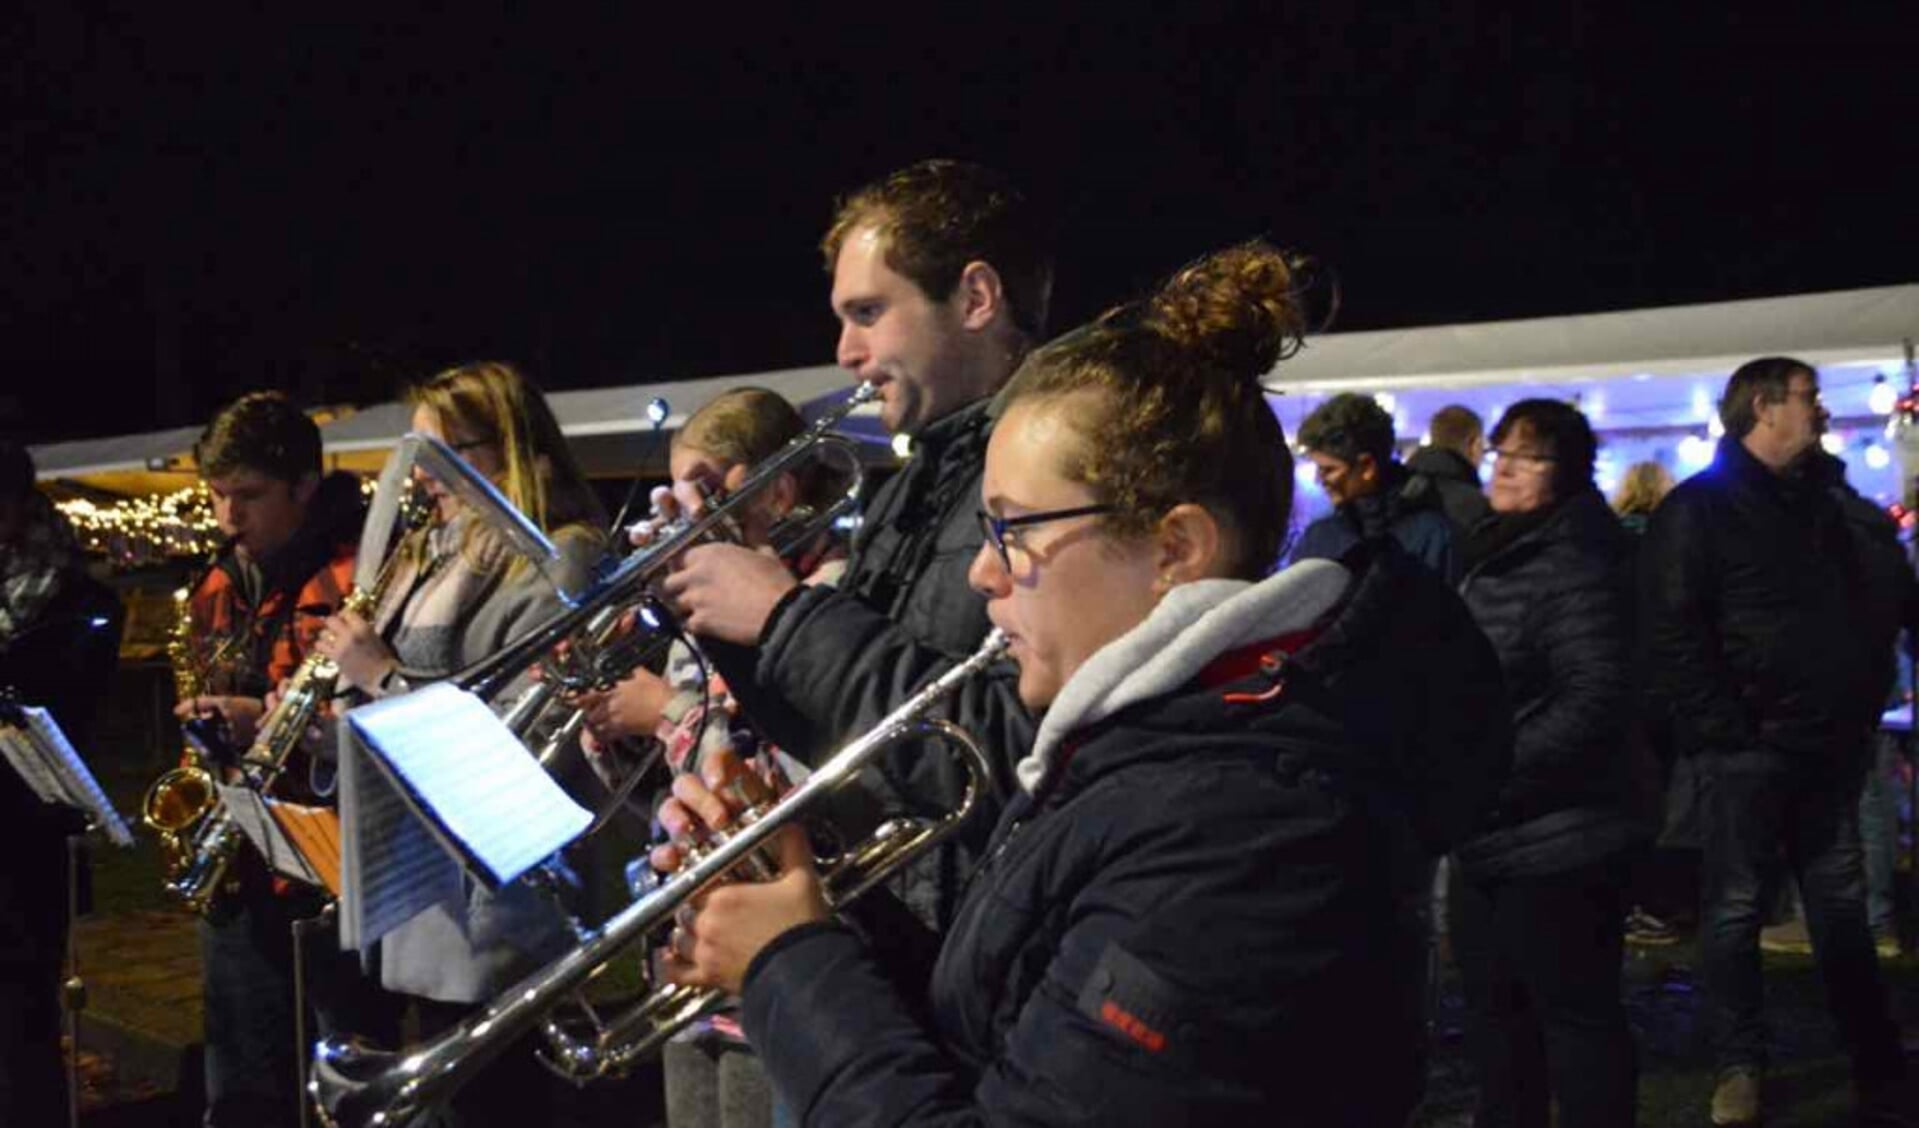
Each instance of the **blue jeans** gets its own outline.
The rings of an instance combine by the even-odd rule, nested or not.
[[[1700,942],[1707,997],[1707,1021],[1719,1068],[1766,1066],[1767,1035],[1762,1012],[1762,972],[1758,938],[1765,909],[1764,892],[1784,870],[1795,876],[1832,1017],[1851,1057],[1855,1080],[1867,1085],[1899,1076],[1903,1069],[1897,1029],[1890,1020],[1867,919],[1858,811],[1865,757],[1862,749],[1835,749],[1830,756],[1785,758],[1767,752],[1701,756],[1697,764],[1701,786],[1701,825],[1704,851]]]

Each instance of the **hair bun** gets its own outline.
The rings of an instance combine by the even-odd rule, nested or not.
[[[1306,258],[1282,251],[1261,240],[1254,240],[1209,254],[1179,270],[1143,303],[1143,322],[1177,345],[1203,355],[1214,366],[1257,382],[1299,347],[1307,327],[1301,280],[1310,264]]]

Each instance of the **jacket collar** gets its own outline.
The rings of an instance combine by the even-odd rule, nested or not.
[[[988,422],[988,405],[992,402],[990,397],[980,399],[955,410],[926,425],[913,439],[913,445],[931,461],[938,460],[946,449],[979,430]]]
[[[1132,705],[1171,693],[1202,675],[1217,658],[1250,644],[1310,628],[1336,607],[1352,581],[1346,568],[1330,560],[1302,561],[1258,583],[1220,579],[1199,581],[1172,588],[1142,623],[1100,649],[1075,672],[1043,716],[1032,752],[1015,767],[1020,786],[1030,793],[1056,768],[1063,744],[1077,732],[1093,726]]]

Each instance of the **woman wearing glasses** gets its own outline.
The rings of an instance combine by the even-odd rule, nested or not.
[[[1485,831],[1458,851],[1449,901],[1450,932],[1469,1010],[1471,1046],[1479,1080],[1479,1125],[1545,1126],[1556,1101],[1560,1126],[1624,1126],[1634,1123],[1634,1047],[1620,997],[1625,885],[1631,863],[1652,828],[1637,813],[1640,788],[1652,780],[1632,726],[1630,603],[1631,542],[1592,481],[1596,439],[1583,414],[1558,400],[1525,400],[1508,410],[1492,431],[1494,467],[1488,490],[1493,515],[1466,540],[1462,595],[1499,655],[1514,710],[1514,768]]]
[[[428,478],[424,485],[435,506],[431,522],[396,545],[400,558],[372,620],[347,611],[328,618],[315,648],[337,660],[345,683],[374,699],[410,690],[409,678],[444,677],[498,650],[523,632],[561,610],[560,598],[537,568],[512,552],[494,530],[438,483]],[[444,440],[556,543],[572,573],[569,583],[577,590],[605,550],[600,507],[567,448],[557,422],[540,392],[514,366],[490,361],[445,370],[411,391],[412,429]],[[423,1037],[450,1026],[567,943],[570,936],[557,910],[535,890],[516,883],[494,896],[475,886],[464,906],[436,905],[385,935],[377,946],[377,981],[390,995],[350,1021],[368,1023],[350,1031],[392,1046],[406,995],[417,1008]],[[452,1124],[511,1123],[553,1086],[528,1051],[508,1056],[457,1101]]]
[[[1010,643],[1018,698],[1041,719],[1036,742],[1017,763],[1017,786],[927,980],[909,983],[883,972],[860,935],[828,917],[803,836],[791,828],[778,840],[785,871],[771,882],[719,886],[683,915],[666,967],[674,979],[742,992],[745,1023],[785,1103],[811,1124],[1021,1123],[1401,1125],[1416,1096],[1421,1026],[1393,892],[1412,829],[1473,816],[1503,753],[1503,709],[1490,653],[1445,585],[1411,563],[1313,560],[1271,575],[1291,507],[1292,459],[1258,381],[1297,339],[1303,322],[1292,261],[1257,243],[1217,253],[1182,271],[1158,291],[1035,353],[1009,385],[987,454],[981,496],[985,536],[969,578]],[[730,821],[731,764],[715,756],[700,778],[682,776],[662,817],[681,832]],[[1432,728],[1416,752],[1442,764],[1460,790],[1432,811],[1412,798],[1403,773],[1422,725]],[[665,870],[679,861],[670,845],[653,858]]]

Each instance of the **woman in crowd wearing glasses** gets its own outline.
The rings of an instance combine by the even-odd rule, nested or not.
[[[1479,1076],[1478,1125],[1546,1126],[1556,1100],[1560,1126],[1634,1124],[1635,1051],[1620,996],[1625,884],[1633,860],[1652,829],[1634,798],[1653,799],[1649,758],[1634,737],[1631,683],[1631,541],[1592,481],[1597,440],[1580,411],[1556,400],[1525,400],[1510,407],[1491,432],[1495,463],[1488,490],[1493,517],[1477,526],[1464,545],[1463,597],[1498,653],[1514,710],[1514,769],[1483,832],[1457,851],[1449,899],[1450,932],[1468,1007],[1472,1054]]]
[[[981,500],[985,539],[969,575],[993,622],[1011,637],[1011,662],[997,674],[1041,720],[1035,745],[1018,750],[1017,786],[929,976],[911,983],[882,971],[861,935],[828,915],[802,834],[790,827],[777,841],[785,870],[770,883],[721,885],[683,914],[666,968],[673,979],[742,993],[745,1025],[784,1102],[809,1124],[1166,1123],[1401,1124],[1418,1093],[1420,1012],[1392,890],[1416,832],[1442,840],[1478,814],[1505,757],[1504,712],[1490,653],[1454,595],[1435,577],[1381,553],[1272,570],[1291,511],[1292,460],[1259,381],[1298,339],[1303,323],[1294,261],[1257,243],[1217,253],[1180,272],[1158,291],[1035,353],[1010,383],[987,454]],[[661,817],[682,834],[733,819],[735,765],[722,754],[679,782]],[[678,850],[663,846],[654,864],[673,869]]]

